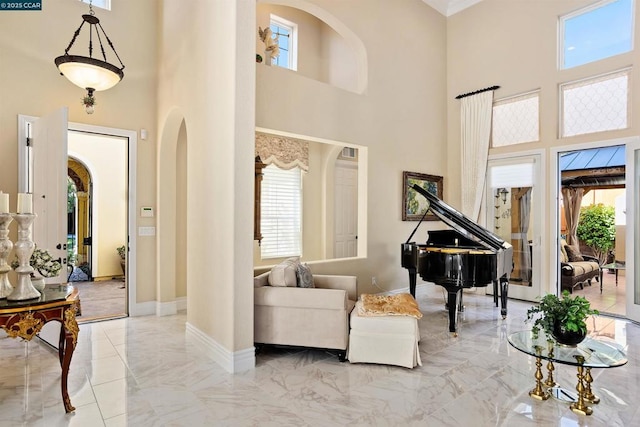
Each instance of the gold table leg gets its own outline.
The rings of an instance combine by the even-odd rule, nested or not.
[[[570,405],[570,409],[575,413],[586,415],[591,415],[593,412],[592,408],[591,408],[585,404],[584,394],[585,392],[585,385],[584,387],[585,379],[584,368],[581,364],[577,368],[577,374],[578,382],[576,388],[578,395],[578,401]],[[580,363],[584,363],[584,357],[580,356],[575,356],[579,364]]]
[[[534,376],[536,380],[536,385],[534,389],[529,392],[529,396],[535,399],[545,401],[543,400],[547,400],[550,396],[542,387],[542,380],[544,377],[541,368],[542,364],[541,357],[536,357],[536,371]]]
[[[593,377],[591,375],[591,368],[586,368],[585,379],[586,388],[584,394],[584,400],[588,402],[593,404],[597,404],[600,402],[600,398],[594,395],[592,391],[591,385],[593,381]]]
[[[548,373],[547,378],[544,383],[544,385],[550,388],[558,385],[558,383],[554,380],[553,373],[555,369],[552,361],[550,360],[553,356],[553,344],[549,343],[549,355],[550,359],[548,361],[547,366],[547,371]]]

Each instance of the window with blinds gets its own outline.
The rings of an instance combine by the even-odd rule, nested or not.
[[[301,256],[301,171],[298,167],[288,170],[283,170],[272,164],[264,168],[263,173],[261,200],[261,230],[263,237],[261,244],[261,259],[297,256]]]

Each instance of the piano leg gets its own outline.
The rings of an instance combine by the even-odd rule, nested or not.
[[[416,287],[417,281],[417,270],[414,268],[408,268],[409,274],[409,278],[410,282],[409,286],[410,294],[415,298]]]
[[[503,318],[504,319],[505,319],[507,315],[507,305],[508,287],[509,283],[507,277],[503,276],[500,280],[500,284],[501,290],[500,294],[501,302],[501,314]]]
[[[493,283],[493,297],[495,306],[498,307],[499,289],[499,280],[494,280]]]
[[[448,289],[448,300],[447,304],[449,313],[449,331],[454,333],[454,336],[458,337],[457,336],[458,303],[458,294],[461,293],[461,289]]]

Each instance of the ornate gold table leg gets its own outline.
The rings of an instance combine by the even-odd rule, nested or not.
[[[537,356],[536,359],[536,371],[534,376],[536,380],[536,385],[534,389],[529,392],[529,396],[535,399],[540,400],[546,400],[551,396],[542,388],[542,380],[544,377],[541,368],[542,364],[541,357]],[[539,348],[536,348],[538,354],[540,354]]]
[[[578,382],[576,388],[578,395],[578,401],[570,405],[571,410],[575,413],[586,415],[591,415],[593,412],[592,408],[588,407],[585,403],[584,396],[585,389],[584,384],[585,381],[584,368],[581,364],[577,368],[577,374]],[[580,363],[584,363],[584,356],[575,356],[576,360]]]
[[[67,413],[72,412],[76,409],[71,403],[68,393],[67,382],[70,363],[77,341],[79,329],[75,316],[76,309],[74,305],[65,310],[64,315],[64,321],[62,325],[61,332],[59,352],[62,370],[61,383],[61,387],[63,402]]]
[[[600,398],[594,395],[592,391],[591,385],[593,381],[593,377],[591,375],[591,368],[586,368],[585,379],[586,388],[584,394],[584,400],[588,402],[593,404],[597,404],[600,402]]]
[[[549,351],[549,355],[550,359],[548,360],[547,367],[547,378],[544,383],[544,385],[550,388],[553,387],[557,386],[558,384],[554,379],[553,375],[553,371],[555,370],[553,363],[551,359],[553,356],[553,345],[552,343],[548,343]]]

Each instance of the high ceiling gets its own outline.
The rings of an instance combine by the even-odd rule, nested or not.
[[[426,3],[438,11],[445,16],[450,16],[467,8],[481,1],[482,0],[422,0]]]

